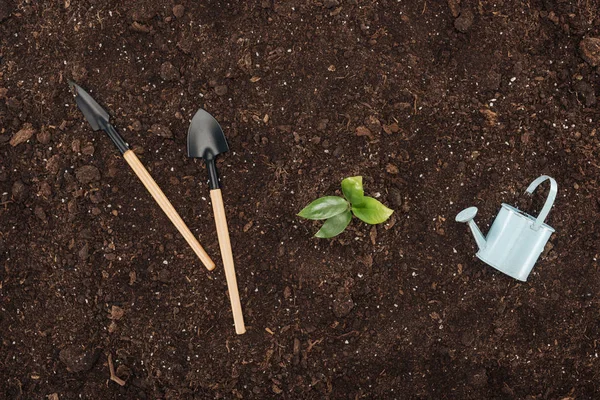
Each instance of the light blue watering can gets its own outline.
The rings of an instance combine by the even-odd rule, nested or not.
[[[552,207],[557,193],[557,183],[553,178],[543,175],[532,182],[525,192],[531,194],[544,181],[549,180],[551,187],[545,203],[537,218],[527,214],[510,205],[504,203],[485,238],[473,220],[479,210],[475,207],[470,207],[460,212],[456,217],[456,221],[468,224],[476,240],[479,250],[476,255],[481,260],[498,270],[520,281],[526,281],[529,274],[545,247],[550,236],[555,230],[544,222]]]

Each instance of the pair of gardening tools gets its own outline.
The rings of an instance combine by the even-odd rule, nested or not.
[[[218,122],[205,110],[199,109],[193,118],[189,128],[187,141],[189,158],[204,158],[208,171],[210,192],[220,249],[222,257],[233,315],[236,333],[241,334],[246,333],[238,289],[231,246],[224,207],[215,160],[216,156],[229,150],[225,136]],[[101,130],[106,132],[135,173],[155,200],[209,271],[214,269],[215,265],[206,252],[184,222],[160,188],[135,154],[109,121],[109,114],[84,90],[74,82],[68,81],[77,104],[94,131]]]

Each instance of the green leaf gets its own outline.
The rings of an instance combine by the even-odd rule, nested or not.
[[[352,208],[352,211],[356,217],[369,224],[379,224],[387,220],[391,215],[393,211],[385,206],[377,200],[371,197],[365,196],[362,204],[359,205]]]
[[[308,219],[315,220],[321,220],[330,218],[343,212],[349,209],[348,203],[344,198],[337,196],[325,196],[312,202],[298,213],[298,216]]]
[[[343,193],[347,200],[349,200],[352,205],[359,205],[363,202],[364,198],[364,193],[362,181],[362,176],[357,176],[344,179],[341,184]]]
[[[326,220],[321,228],[315,235],[315,237],[322,238],[330,238],[336,236],[344,231],[350,222],[352,218],[352,213],[348,210]]]

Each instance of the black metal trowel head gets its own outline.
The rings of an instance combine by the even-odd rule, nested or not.
[[[188,156],[196,158],[203,158],[206,160],[214,159],[217,155],[228,151],[229,149],[225,136],[219,124],[212,115],[203,109],[199,109],[194,116],[189,128],[187,140]]]
[[[206,162],[209,178],[210,190],[219,189],[219,181],[215,161],[215,157],[220,154],[228,151],[229,149],[225,136],[218,122],[209,113],[202,109],[199,109],[194,116],[190,125],[188,132],[187,142],[188,148],[188,157],[203,158]]]
[[[94,131],[101,130],[105,131],[122,154],[129,150],[129,146],[123,139],[109,121],[110,118],[108,113],[81,87],[72,81],[68,80],[69,85],[77,103],[78,107],[84,115]]]
[[[74,82],[69,80],[68,82],[72,92],[73,92],[78,107],[82,112],[94,131],[105,128],[109,121],[109,115],[86,91]]]

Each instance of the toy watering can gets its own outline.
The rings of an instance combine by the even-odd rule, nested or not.
[[[525,192],[531,194],[544,181],[549,180],[551,187],[545,203],[537,218],[527,214],[508,204],[503,204],[486,237],[485,238],[473,220],[479,210],[475,207],[470,207],[460,212],[456,217],[456,221],[468,224],[474,236],[479,249],[476,256],[483,261],[498,270],[520,281],[526,281],[529,274],[545,247],[550,236],[555,230],[544,222],[554,202],[557,192],[557,183],[553,178],[543,175],[532,182]]]

